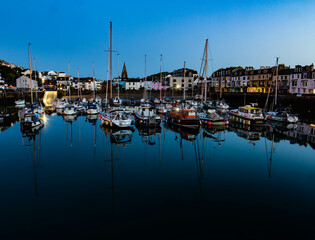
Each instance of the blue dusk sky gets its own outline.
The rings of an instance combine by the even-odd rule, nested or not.
[[[37,69],[41,71],[50,70],[67,72],[69,60],[71,68],[71,75],[77,76],[77,67],[80,71],[80,76],[92,76],[92,60],[95,65],[95,76],[99,79],[106,79],[107,59],[107,54],[104,50],[108,49],[109,43],[109,22],[113,21],[113,49],[119,52],[119,73],[125,61],[129,77],[144,77],[144,55],[147,54],[147,75],[153,74],[160,71],[160,54],[163,54],[163,71],[171,71],[182,67],[186,60],[186,67],[199,71],[205,42],[208,37],[210,50],[209,75],[218,68],[233,66],[251,66],[255,67],[275,65],[275,56],[281,57],[279,61],[292,67],[297,64],[310,64],[314,62],[315,56],[315,3],[311,0],[299,1],[283,0],[252,1],[248,0],[240,1],[211,1],[188,0],[174,1],[134,1],[52,0],[23,1],[11,0],[1,2],[0,58],[28,69],[28,43],[31,43],[32,58],[36,58]],[[117,76],[117,58],[114,52],[113,57],[113,77]]]

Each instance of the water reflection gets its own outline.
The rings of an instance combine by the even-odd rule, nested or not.
[[[28,148],[31,154],[33,160],[34,176],[34,183],[35,195],[37,199],[39,195],[38,190],[38,169],[40,166],[41,145],[41,132],[42,126],[40,127],[34,128],[22,131],[22,146]]]
[[[157,128],[113,129],[102,126],[97,118],[46,115],[49,122],[41,129],[22,133],[17,123],[6,132],[0,134],[0,142],[3,146],[0,166],[3,197],[0,201],[0,209],[3,214],[0,224],[2,232],[9,234],[23,228],[34,229],[44,221],[56,227],[54,230],[56,235],[64,235],[64,229],[68,229],[72,237],[92,235],[97,238],[119,235],[123,232],[141,232],[166,234],[166,229],[174,232],[172,236],[187,234],[186,228],[192,230],[186,235],[194,240],[196,232],[203,229],[200,233],[201,238],[210,239],[214,236],[220,236],[227,229],[242,230],[249,235],[254,224],[265,238],[268,233],[289,228],[277,225],[277,229],[269,225],[270,231],[258,227],[276,219],[278,223],[288,219],[293,225],[300,224],[292,230],[313,234],[315,210],[313,203],[315,199],[313,183],[315,178],[314,148],[315,126],[300,122],[296,127],[273,125],[268,125],[258,128],[239,125],[205,128],[193,131],[164,124]],[[9,146],[14,146],[17,153],[13,156]],[[23,146],[15,141],[22,136]],[[24,199],[19,202],[6,200],[7,199]],[[45,167],[39,169],[40,160]],[[21,187],[17,186],[16,181],[23,183]],[[15,216],[8,222],[8,215]],[[32,161],[32,170],[27,166]],[[26,227],[21,223],[30,222]],[[5,230],[10,225],[11,230]],[[16,191],[9,190],[15,187]]]

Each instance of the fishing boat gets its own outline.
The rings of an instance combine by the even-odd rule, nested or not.
[[[162,120],[160,116],[156,114],[156,109],[149,104],[141,104],[137,111],[136,112],[134,118],[137,125],[150,126],[160,126],[160,124]]]
[[[174,110],[169,112],[167,118],[167,122],[171,124],[177,125],[182,127],[193,128],[199,128],[200,126],[200,121],[197,116],[197,112],[196,110],[188,109],[183,109],[178,111]]]
[[[213,125],[228,125],[229,122],[224,118],[219,115],[216,111],[215,109],[209,109],[205,112],[203,112],[197,113],[198,118],[199,118],[202,124],[210,126]]]
[[[125,128],[131,127],[132,121],[131,119],[125,111],[121,110],[110,110],[112,111],[105,112],[100,114],[100,119],[102,123],[102,124],[110,126],[110,127]]]
[[[229,119],[231,121],[240,123],[248,125],[257,124],[263,124],[264,122],[264,117],[261,108],[258,108],[256,103],[252,103],[251,105],[248,105],[240,107],[237,109],[230,110],[228,113]]]

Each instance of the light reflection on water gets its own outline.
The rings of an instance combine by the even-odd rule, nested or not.
[[[293,132],[280,126],[250,129],[232,124],[229,128],[202,128],[198,131],[189,131],[162,124],[161,128],[115,131],[101,127],[97,117],[80,116],[65,119],[58,115],[52,116],[46,115],[46,123],[43,128],[33,132],[22,134],[18,121],[0,134],[1,153],[0,172],[1,200],[0,236],[26,237],[31,236],[43,236],[54,239],[58,236],[99,238],[103,237],[112,237],[149,236],[149,238],[186,238],[190,239],[229,238],[235,236],[254,238],[314,237],[315,215],[315,196],[314,129],[306,124],[300,124]]]

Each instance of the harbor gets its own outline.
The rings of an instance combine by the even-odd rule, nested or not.
[[[141,1],[34,1],[5,1],[1,3],[2,17],[0,45],[0,147],[0,240],[112,239],[179,240],[277,240],[282,239],[315,240],[315,97],[314,38],[315,6],[313,1],[167,1],[152,4]]]
[[[37,239],[44,235],[46,239],[54,239],[61,235],[66,238],[122,238],[130,236],[148,237],[153,239],[192,238],[222,238],[227,239],[233,236],[256,238],[267,238],[271,235],[278,238],[298,238],[302,236],[306,238],[313,236],[314,214],[314,173],[315,125],[300,122],[292,129],[286,129],[280,124],[267,124],[256,128],[236,123],[220,126],[206,126],[193,130],[168,124],[162,114],[162,121],[159,127],[149,127],[133,126],[129,130],[111,128],[101,123],[98,116],[80,115],[73,118],[55,113],[44,114],[44,127],[28,132],[22,132],[18,116],[20,110],[16,109],[15,114],[0,124],[10,125],[0,133],[2,151],[1,172],[2,192],[5,197],[1,198],[1,238],[26,238],[31,236]]]

